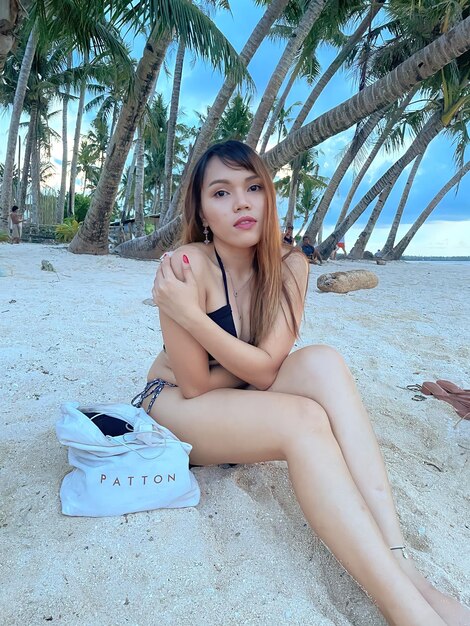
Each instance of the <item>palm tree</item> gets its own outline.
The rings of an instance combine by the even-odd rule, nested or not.
[[[332,78],[344,63],[348,56],[367,30],[371,28],[372,21],[383,6],[385,0],[372,0],[369,12],[359,25],[355,31],[348,39],[346,43],[339,53],[323,74],[316,84],[303,106],[291,128],[291,132],[294,132],[301,127],[318,98]]]
[[[369,136],[384,114],[384,111],[378,111],[369,117],[359,131],[354,137],[349,148],[344,155],[335,171],[321,200],[315,213],[315,215],[306,231],[306,235],[310,237],[311,241],[315,241],[322,225],[329,208],[338,188],[348,169]]]
[[[379,217],[393,188],[400,174],[396,174],[394,179],[382,190],[376,204],[364,229],[358,237],[348,256],[352,259],[362,259],[364,251]]]
[[[95,119],[91,123],[91,127],[87,134],[87,141],[94,147],[95,153],[95,160],[99,163],[100,171],[101,172],[106,155],[110,138],[108,126],[105,118],[98,114]]]
[[[87,84],[86,76],[83,76],[80,86],[78,105],[74,136],[72,156],[70,171],[70,176],[67,213],[68,217],[73,216],[74,212],[74,203],[78,161],[78,155],[80,146],[81,130],[84,109]],[[83,59],[83,65],[86,66],[89,61],[89,53],[85,51]]]
[[[291,39],[287,44],[283,54],[271,76],[253,120],[250,130],[246,139],[246,143],[252,147],[255,148],[259,140],[263,128],[278,92],[287,74],[298,51],[311,30],[313,25],[318,18],[325,5],[326,0],[311,0],[304,13]]]
[[[299,74],[300,69],[298,64],[291,73],[289,80],[282,94],[278,99],[274,101],[272,113],[263,138],[259,151],[260,155],[264,154],[266,150],[268,142],[275,130],[276,126],[278,126],[279,134],[281,133],[281,129],[285,126],[284,119],[279,120],[285,110],[284,106],[288,96]],[[284,135],[284,137],[287,133],[287,128]],[[298,101],[296,105],[301,104]]]
[[[65,91],[62,104],[63,108],[62,115],[62,153],[61,176],[61,180],[60,189],[57,201],[56,210],[56,223],[61,224],[63,221],[67,179],[68,144],[68,108],[70,87],[67,83],[65,87]],[[67,58],[67,69],[70,69],[72,65],[72,53],[70,52]]]
[[[167,140],[165,150],[165,173],[163,191],[163,209],[161,213],[160,219],[162,219],[170,204],[172,189],[173,185],[172,176],[174,149],[179,101],[181,87],[183,68],[186,47],[186,43],[184,39],[180,37],[175,63],[170,110],[167,131]]]
[[[287,178],[288,200],[288,209],[284,221],[284,226],[294,223],[294,215],[298,206],[298,196],[302,191],[306,183],[312,192],[322,189],[326,186],[325,179],[318,174],[319,167],[318,162],[318,151],[312,149],[300,155],[295,158],[291,165],[291,176]]]
[[[293,110],[302,103],[300,101],[296,101],[286,108],[282,107],[279,111],[276,117],[273,130],[277,133],[277,143],[281,142],[281,138],[285,137],[288,133],[287,125],[293,120]]]
[[[253,114],[250,107],[251,103],[251,96],[243,98],[238,92],[232,99],[221,118],[215,133],[215,140],[220,141],[225,141],[231,139],[242,141],[245,140],[253,119]]]
[[[451,60],[462,54],[470,48],[469,38],[470,24],[467,17],[450,31],[445,33],[438,39],[417,52],[384,77],[365,89],[360,93],[294,133],[265,155],[265,160],[272,171],[276,171],[283,165],[291,161],[307,147],[318,144],[325,139],[355,124],[372,113],[394,102],[417,85],[443,67]],[[202,127],[193,150],[193,154],[183,175],[182,182],[178,192],[174,194],[170,209],[165,219],[168,226],[172,218],[176,220],[171,229],[166,229],[163,240],[158,231],[148,238],[134,241],[119,248],[119,252],[128,255],[139,254],[141,249],[144,256],[154,256],[152,249],[156,253],[162,249],[170,231],[176,233],[179,221],[176,217],[181,206],[181,199],[184,195],[189,173],[193,166],[194,160],[199,156],[198,149],[212,136],[213,130],[207,135],[207,121]],[[207,119],[217,114],[212,106]]]
[[[349,99],[288,136],[279,144],[265,154],[263,158],[271,171],[275,172],[294,158],[296,154],[317,145],[327,139],[352,126],[365,117],[403,97],[413,87],[437,72],[450,62],[470,50],[470,16],[456,26],[413,55],[388,74]]]
[[[295,210],[295,219],[302,218],[302,223],[297,233],[302,233],[305,226],[309,220],[313,211],[319,200],[320,196],[319,191],[322,187],[314,178],[311,177],[303,179],[299,189],[298,198]],[[326,185],[323,182],[323,187]]]
[[[162,1],[152,2],[150,7],[153,12],[154,25],[136,70],[135,77],[127,98],[122,107],[96,192],[82,227],[70,244],[69,250],[76,253],[107,254],[109,221],[119,187],[119,183],[136,128],[140,120],[149,96],[156,81],[174,30],[187,41],[188,46],[192,47],[204,58],[210,59],[216,67],[224,67],[228,73],[234,73],[238,80],[244,75],[244,71],[233,48],[209,18],[188,0],[178,0],[178,11],[168,11],[168,4]],[[130,9],[128,14],[122,19],[135,20],[135,9]]]
[[[397,231],[401,220],[402,215],[406,205],[410,191],[424,155],[424,151],[416,157],[407,180],[390,230],[390,231],[385,244],[382,249],[382,255],[384,259],[393,248]]]
[[[28,87],[24,101],[24,110],[30,114],[30,118],[23,171],[22,190],[18,202],[23,208],[25,202],[30,164],[33,184],[32,192],[34,200],[32,218],[36,221],[38,216],[39,189],[40,155],[42,148],[46,148],[46,154],[50,156],[50,143],[51,137],[55,136],[49,125],[49,119],[51,115],[49,111],[51,99],[64,97],[61,89],[64,79],[64,72],[66,65],[66,57],[60,45],[39,40],[34,53],[28,78]],[[18,75],[13,72],[12,64],[9,58],[6,64],[6,81],[2,87],[2,100],[8,102],[11,95],[11,87]]]
[[[137,134],[137,140],[135,146],[136,163],[135,164],[135,177],[134,200],[135,230],[135,234],[139,237],[144,235],[144,171],[145,167],[144,152],[144,129],[145,119],[142,119],[138,125]]]
[[[134,149],[132,161],[130,165],[127,170],[127,173],[123,175],[122,179],[122,183],[123,189],[121,192],[119,197],[123,199],[121,215],[120,220],[122,224],[127,217],[131,200],[131,196],[133,191],[133,187],[135,171],[136,153]]]
[[[196,140],[191,152],[191,157],[188,161],[182,175],[180,184],[172,199],[171,205],[166,212],[161,224],[166,224],[181,212],[183,199],[186,193],[193,168],[199,158],[209,145],[221,116],[239,82],[232,76],[228,76],[225,80],[208,113],[203,124],[199,130]],[[268,34],[272,25],[285,9],[290,0],[272,0],[262,17],[253,30],[239,56],[241,62],[247,67],[257,50]],[[119,247],[119,254],[134,254],[141,244],[146,251],[151,242],[134,242]],[[159,240],[159,233],[154,233],[151,237],[156,247]]]
[[[1,225],[5,228],[11,203],[12,185],[11,175],[15,154],[20,117],[22,112],[28,78],[37,44],[40,39],[44,39],[45,43],[55,42],[58,46],[61,41],[64,55],[70,50],[76,48],[80,50],[89,47],[91,39],[98,49],[102,46],[104,39],[116,56],[122,53],[122,46],[115,38],[115,31],[111,28],[104,28],[105,20],[104,16],[112,6],[111,0],[83,0],[65,3],[61,0],[38,0],[31,4],[30,20],[24,24],[24,32],[29,35],[15,95],[10,123],[4,174],[0,204],[2,208]]]
[[[457,172],[441,189],[415,221],[415,222],[406,234],[387,256],[386,258],[396,260],[402,256],[412,239],[432,212],[439,204],[444,197],[455,185],[459,183],[464,176],[470,171],[470,161],[467,161]]]
[[[369,155],[354,180],[349,190],[341,211],[337,220],[336,226],[342,222],[348,211],[355,193],[360,183],[377,155],[389,136],[397,122],[412,100],[417,90],[415,86],[410,92],[402,101],[399,105],[393,108],[387,118],[387,122]]]
[[[386,187],[393,182],[396,178],[411,161],[427,147],[427,146],[439,133],[443,129],[442,118],[442,110],[435,112],[428,121],[403,156],[396,161],[363,197],[355,207],[336,228],[332,234],[324,241],[319,245],[319,252],[322,257],[328,258],[333,251],[337,243],[357,220],[371,203],[382,191]]]
[[[12,193],[13,173],[16,151],[17,140],[21,116],[30,72],[39,36],[37,25],[34,25],[29,35],[22,62],[13,104],[13,108],[10,120],[6,153],[2,183],[2,188],[0,202],[2,208],[1,221],[0,228],[6,231],[8,226],[8,217],[12,201]]]
[[[33,114],[33,110],[30,111],[30,119],[28,125],[28,130],[26,138],[26,141],[20,187],[21,190],[19,200],[19,207],[22,213],[24,211],[26,200],[28,185],[30,170],[32,147],[34,133],[34,129],[37,123],[37,108]]]
[[[77,172],[83,173],[82,192],[84,196],[87,188],[87,183],[97,178],[97,168],[96,164],[97,158],[97,152],[94,144],[91,144],[88,137],[81,142],[77,160]]]

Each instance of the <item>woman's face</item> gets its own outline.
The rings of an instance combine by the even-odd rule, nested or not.
[[[213,157],[209,162],[205,171],[201,193],[201,216],[203,223],[207,223],[215,238],[237,247],[250,247],[255,245],[260,241],[266,210],[266,194],[259,176],[252,171],[240,168],[235,169],[226,165],[217,157]]]

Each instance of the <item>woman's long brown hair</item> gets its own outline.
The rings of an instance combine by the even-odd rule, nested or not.
[[[260,177],[266,196],[266,208],[261,237],[255,252],[253,265],[254,273],[254,287],[250,315],[251,343],[258,345],[272,327],[281,305],[285,314],[284,301],[289,313],[289,323],[294,334],[298,336],[299,326],[295,318],[291,294],[287,288],[283,276],[283,262],[292,251],[282,255],[280,228],[276,205],[275,189],[268,170],[258,154],[248,146],[238,141],[231,140],[222,143],[214,144],[201,157],[194,168],[185,200],[182,238],[181,244],[204,241],[201,213],[201,193],[205,171],[211,158],[217,157],[227,166],[252,171]]]

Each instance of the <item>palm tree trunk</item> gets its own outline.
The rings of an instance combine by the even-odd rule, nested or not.
[[[276,122],[291,90],[299,72],[299,68],[297,65],[291,73],[289,80],[272,113],[269,123],[265,132],[259,152],[261,155],[265,153],[268,142],[274,131]]]
[[[250,130],[246,139],[246,143],[255,149],[258,142],[276,96],[286,76],[299,49],[301,48],[313,25],[323,10],[326,0],[311,0],[295,31],[292,35],[269,81],[254,117]]]
[[[135,148],[136,162],[135,177],[134,200],[135,222],[135,233],[137,237],[141,237],[145,234],[144,221],[144,149],[143,126],[142,119],[138,127],[138,136]]]
[[[362,36],[370,26],[374,18],[383,6],[385,0],[376,0],[372,5],[368,14],[363,20],[356,30],[349,38],[345,45],[318,81],[307,99],[292,126],[290,132],[294,132],[300,128],[313,107],[318,98],[331,79],[340,68],[351,51]]]
[[[81,228],[69,245],[69,250],[75,253],[108,254],[109,219],[113,209],[126,159],[133,140],[134,133],[143,113],[150,94],[155,84],[169,44],[171,40],[171,33],[167,32],[159,36],[159,29],[155,28],[150,36],[136,70],[133,88],[129,94],[121,109],[115,132],[111,140],[110,150],[105,162],[92,202]]]
[[[384,129],[374,147],[352,184],[347,196],[336,224],[337,227],[343,220],[347,213],[355,193],[359,185],[390,133],[403,112],[411,101],[417,91],[417,87],[414,87],[406,97],[403,102],[390,117]]]
[[[225,81],[210,109],[204,123],[199,132],[183,172],[180,183],[173,196],[170,207],[166,212],[164,219],[159,222],[163,225],[167,223],[182,211],[182,207],[192,171],[196,162],[206,149],[212,139],[215,130],[237,84],[232,78],[228,77]],[[282,13],[288,4],[290,0],[272,0],[262,17],[249,37],[239,56],[241,62],[248,66],[256,51],[268,35],[273,23]]]
[[[119,106],[117,102],[115,102],[113,106],[113,112],[110,130],[109,136],[110,138],[113,136],[117,121],[119,112]],[[108,155],[111,142],[109,142],[107,147],[107,151],[106,155]]]
[[[288,210],[284,222],[284,228],[289,224],[293,224],[296,205],[299,182],[300,164],[300,160],[298,156],[292,165],[292,171],[290,183],[290,187],[288,205]]]
[[[419,229],[432,212],[439,204],[444,197],[470,170],[470,161],[468,161],[441,189],[420,215],[406,234],[395,247],[392,252],[388,255],[388,259],[396,260],[400,258]]]
[[[12,113],[10,120],[6,153],[4,167],[0,205],[2,209],[0,228],[6,231],[8,227],[8,218],[12,202],[12,196],[13,176],[16,153],[16,147],[20,121],[29,77],[38,39],[38,31],[37,26],[35,23],[29,36],[22,63],[19,75],[14,98]]]
[[[40,208],[40,145],[38,133],[38,126],[36,122],[33,133],[31,159],[31,189],[32,203],[30,217],[31,224],[36,226],[39,224]]]
[[[307,229],[306,235],[310,237],[311,241],[315,241],[328,210],[340,184],[351,164],[361,148],[369,136],[384,114],[384,111],[378,111],[370,116],[359,132],[353,139],[349,148],[342,159],[331,179],[323,195],[312,220]]]
[[[21,212],[23,212],[25,207],[28,185],[31,161],[32,144],[34,135],[34,128],[37,122],[36,118],[37,114],[37,109],[34,103],[31,107],[30,118],[27,135],[23,165],[21,187],[21,194],[19,200],[19,207]]]
[[[398,178],[398,174],[393,181],[381,192],[364,230],[361,232],[348,256],[352,259],[362,259],[367,244],[379,217],[394,186]]]
[[[126,241],[115,248],[113,252],[124,257],[132,258],[149,259],[159,258],[163,253],[171,247],[177,238],[181,228],[182,220],[182,215],[180,214],[171,221],[149,235],[145,237],[136,238],[130,241]]]
[[[271,171],[276,172],[284,165],[292,160],[295,156],[352,126],[360,120],[400,98],[413,87],[437,72],[454,59],[470,50],[470,16],[427,46],[413,55],[384,77],[354,96],[288,136],[279,144],[262,156]]]
[[[186,47],[185,41],[181,38],[179,42],[175,63],[170,112],[167,127],[166,149],[165,156],[165,173],[163,191],[163,205],[160,217],[161,221],[165,213],[169,208],[172,190],[172,176],[176,129],[178,111],[183,69],[184,59]]]
[[[81,127],[83,115],[86,91],[86,77],[83,77],[80,89],[77,115],[75,129],[74,140],[71,164],[68,202],[67,215],[70,217],[74,215],[74,209],[75,191],[77,172],[78,160],[78,156],[80,145]],[[89,62],[89,55],[85,51],[84,58],[84,66]]]
[[[436,111],[428,121],[403,156],[391,167],[384,174],[365,195],[355,207],[328,238],[319,245],[319,252],[322,257],[329,258],[337,243],[357,220],[371,203],[387,185],[389,185],[395,178],[417,155],[421,153],[430,142],[436,137],[443,127],[441,116],[443,111]]]
[[[67,121],[68,113],[68,99],[70,88],[67,84],[65,91],[65,97],[63,100],[62,125],[62,153],[61,176],[61,182],[59,194],[56,207],[56,224],[62,224],[64,217],[64,208],[66,191],[67,179],[68,142],[68,125]],[[71,52],[68,56],[67,68],[70,69],[72,65],[72,56]]]
[[[302,233],[302,232],[304,228],[307,223],[310,216],[310,213],[307,213],[304,217],[302,223],[295,236],[298,234]]]
[[[386,258],[388,254],[393,248],[395,241],[396,235],[406,203],[416,175],[422,160],[424,156],[424,152],[417,156],[409,175],[402,194],[398,208],[396,213],[388,236],[385,244],[382,250],[382,258]]]
[[[133,157],[131,164],[128,169],[127,181],[125,194],[124,196],[123,207],[121,215],[121,222],[124,222],[128,213],[131,195],[134,178],[136,163],[136,149],[134,149]]]
[[[152,213],[153,215],[157,215],[159,213],[161,205],[161,200],[162,190],[161,185],[157,182],[156,181],[154,188],[154,196],[152,206]],[[161,216],[159,219],[159,224],[161,220]]]

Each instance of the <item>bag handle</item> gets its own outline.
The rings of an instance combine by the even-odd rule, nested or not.
[[[129,443],[125,440],[126,434],[123,434],[119,443],[115,441],[111,435],[105,435],[106,438],[112,445],[117,446],[124,445],[128,450],[137,453],[143,460],[147,459],[154,460],[160,457],[165,451],[167,446],[165,434],[160,432],[157,424],[153,425],[152,424],[144,425],[142,429],[138,431],[130,431],[129,426],[126,422],[126,428],[129,430],[129,435],[134,435],[134,440],[139,438],[135,436],[141,433],[153,433],[155,432],[159,434],[163,437],[163,447],[157,455],[149,457],[142,454],[137,450],[129,445]],[[100,416],[107,415],[106,413],[98,413],[89,419],[92,421]],[[141,440],[145,445],[145,441]]]

